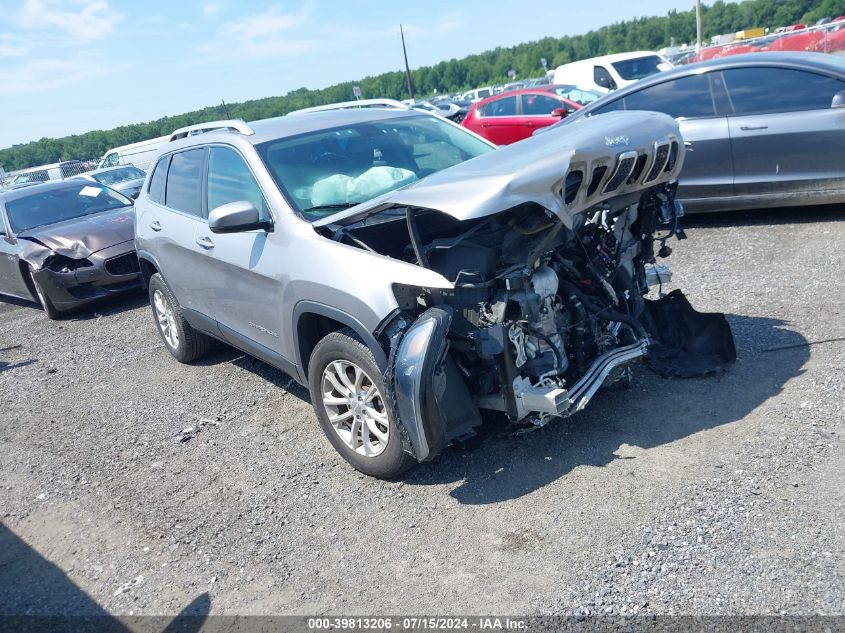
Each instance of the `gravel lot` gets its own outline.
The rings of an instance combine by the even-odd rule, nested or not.
[[[143,292],[54,323],[25,302],[0,303],[0,389],[3,405],[0,452],[0,614],[175,614],[188,607],[217,614],[598,613],[644,612],[696,614],[845,613],[845,453],[841,439],[845,410],[845,209],[826,209],[690,217],[687,242],[673,244],[674,286],[683,288],[698,309],[728,312],[737,342],[739,363],[723,378],[665,381],[642,368],[632,390],[608,389],[577,417],[520,437],[491,436],[473,450],[454,449],[395,483],[372,480],[350,470],[322,436],[304,390],[270,367],[223,346],[213,356],[190,367],[174,362],[157,338]]]

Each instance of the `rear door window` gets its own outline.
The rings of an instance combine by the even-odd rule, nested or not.
[[[679,78],[675,80],[666,81],[625,96],[625,109],[630,110],[647,110],[665,113],[674,118],[690,118],[713,117],[715,113],[708,77],[704,74],[699,74]]]
[[[203,168],[205,157],[205,148],[200,148],[177,153],[172,155],[166,183],[165,205],[170,208],[202,218],[202,188]]]
[[[149,198],[154,202],[160,204],[164,204],[164,193],[167,170],[170,160],[170,156],[165,156],[158,161],[154,168],[154,171],[150,181],[148,192]]]
[[[522,114],[528,116],[550,116],[552,111],[560,108],[564,108],[564,103],[552,97],[544,95],[528,94],[521,95],[522,103]]]
[[[510,96],[492,101],[478,109],[482,117],[491,117],[516,116],[516,96]]]
[[[724,71],[725,82],[736,116],[788,112],[830,108],[833,96],[838,92],[845,90],[845,82],[819,74],[786,68],[755,67],[730,69]]]

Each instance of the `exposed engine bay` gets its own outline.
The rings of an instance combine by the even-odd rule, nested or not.
[[[393,380],[401,420],[407,416],[440,419],[431,433],[441,445],[472,430],[481,421],[478,409],[500,410],[513,422],[541,425],[556,416],[567,416],[583,408],[599,387],[630,377],[630,363],[645,357],[664,376],[692,376],[722,371],[735,360],[733,341],[725,316],[696,313],[678,290],[658,300],[645,299],[650,286],[668,282],[668,270],[655,262],[672,254],[668,239],[685,237],[680,225],[682,209],[674,200],[675,184],[663,184],[580,214],[571,230],[539,205],[529,203],[494,216],[460,222],[434,210],[394,209],[368,221],[334,229],[334,239],[431,268],[454,284],[454,289],[429,289],[398,285],[393,288],[401,311],[386,333],[399,359]],[[414,352],[399,351],[398,346],[412,347],[408,328],[429,318],[433,328],[426,341],[443,349],[429,354],[434,357],[427,415],[403,410],[402,362]],[[429,451],[440,448],[429,440]]]
[[[481,422],[481,410],[501,411],[514,425],[532,428],[581,410],[600,388],[631,377],[631,364],[642,360],[664,377],[690,377],[722,372],[737,359],[732,336],[725,315],[697,313],[678,289],[664,296],[661,285],[669,280],[669,268],[657,262],[671,255],[670,239],[686,239],[681,224],[684,208],[674,199],[684,150],[674,120],[648,113],[631,113],[578,127],[567,133],[569,167],[560,175],[561,155],[554,152],[553,138],[533,138],[430,177],[390,196],[389,204],[375,204],[361,212],[353,211],[319,227],[324,237],[437,272],[445,281],[443,287],[429,288],[393,283],[398,308],[378,334],[390,357],[385,382],[398,422],[407,434],[406,449],[422,461],[436,455],[447,443],[470,434]],[[636,120],[643,124],[638,134],[619,135],[622,125]],[[657,298],[647,298],[652,286],[658,286]],[[614,149],[619,142],[630,148],[620,153]]]

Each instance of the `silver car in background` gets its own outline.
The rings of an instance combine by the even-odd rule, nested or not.
[[[570,128],[596,115],[623,110],[648,110],[661,112],[676,118],[688,149],[677,195],[688,211],[709,211],[842,203],[845,199],[845,57],[816,53],[775,53],[761,52],[723,58],[682,66],[644,79],[606,95],[553,126]],[[616,141],[624,142],[624,134]]]
[[[118,166],[94,170],[74,177],[74,179],[79,179],[86,180],[107,186],[133,199],[137,198],[147,172],[131,165]]]

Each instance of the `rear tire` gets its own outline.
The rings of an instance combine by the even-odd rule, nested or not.
[[[207,354],[213,346],[213,338],[194,330],[184,317],[181,307],[173,294],[160,274],[155,272],[148,283],[150,302],[157,329],[168,351],[181,363],[189,363]]]
[[[56,320],[62,316],[62,312],[56,308],[39,283],[35,278],[32,268],[28,268],[29,281],[34,300],[39,304],[46,314],[49,319]]]
[[[370,476],[385,479],[394,478],[416,464],[416,460],[403,450],[402,438],[390,406],[385,406],[385,389],[382,375],[369,348],[360,341],[352,330],[345,329],[329,334],[316,345],[308,361],[309,386],[312,402],[321,427],[329,441],[338,453],[357,470]]]

